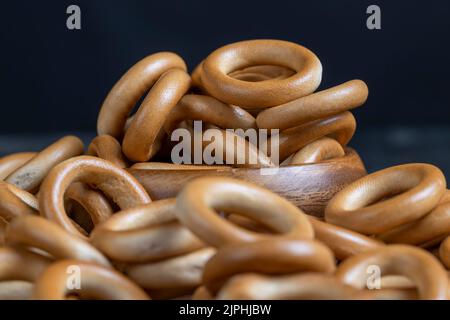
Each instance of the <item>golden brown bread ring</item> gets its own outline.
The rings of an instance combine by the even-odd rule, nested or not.
[[[376,234],[390,230],[404,224],[417,220],[432,210],[439,202],[446,189],[446,182],[443,173],[435,166],[427,164],[406,164],[385,169],[368,175],[348,185],[331,199],[325,210],[325,220],[330,223],[341,226],[365,234]],[[387,197],[392,197],[385,200],[379,200]]]
[[[13,281],[17,280],[31,282],[33,283],[51,262],[48,258],[42,256],[35,253],[16,248],[4,247],[0,247],[0,281]]]
[[[213,295],[209,292],[207,288],[203,286],[199,286],[194,292],[192,296],[192,300],[212,300],[214,299]]]
[[[360,289],[364,288],[367,284],[367,279],[370,273],[367,273],[368,267],[374,265],[380,268],[382,276],[395,274],[406,276],[412,280],[417,288],[419,299],[446,299],[448,288],[448,277],[447,273],[440,263],[433,255],[422,249],[406,245],[390,245],[354,256],[341,263],[336,272],[336,277],[345,283]]]
[[[362,80],[352,80],[342,84],[322,91],[316,92],[311,94],[275,107],[265,110],[258,114],[256,122],[259,128],[276,129],[284,130],[290,128],[304,124],[308,122],[327,117],[361,106],[367,100],[368,94],[368,87]]]
[[[204,247],[204,244],[187,229],[178,222],[175,213],[175,198],[156,201],[146,205],[136,207],[116,213],[116,214],[96,227],[92,233],[90,239],[91,243],[109,257],[115,260],[127,262],[145,262],[162,259],[187,253],[198,249]]]
[[[243,107],[271,107],[282,104],[314,92],[321,82],[322,68],[320,61],[314,53],[302,46],[291,42],[276,40],[251,40],[233,43],[217,49],[206,58],[201,68],[201,83],[209,94],[226,103]],[[245,82],[229,76],[230,72],[256,65],[276,65],[286,67],[296,71],[295,75],[285,79],[275,79],[257,82]]]
[[[21,153],[16,153],[5,156],[0,158],[0,181],[5,179],[6,177],[19,168],[34,157],[37,153],[35,152],[23,152]]]
[[[50,221],[38,216],[27,215],[16,218],[10,222],[7,230],[5,239],[7,244],[11,246],[16,246],[23,247],[28,249],[33,248],[42,250],[47,253],[55,260],[68,259],[75,259],[83,261],[90,261],[110,268],[110,262],[94,247],[89,243],[82,239],[67,232],[59,226]]]
[[[63,260],[52,264],[39,276],[35,283],[33,298],[39,300],[62,300],[66,299],[68,295],[73,294],[83,299],[110,300],[148,300],[149,298],[145,292],[126,277],[112,269],[88,262],[73,260]],[[69,277],[73,276],[70,272],[73,267],[79,268],[80,274],[80,288],[68,288]]]
[[[377,238],[387,243],[401,243],[415,245],[425,245],[428,243],[441,240],[450,234],[450,201],[439,205],[424,217],[411,223],[402,225],[392,230],[379,234]]]
[[[4,246],[5,244],[5,237],[6,229],[7,231],[8,222],[4,220],[4,219],[0,217],[0,247]]]
[[[350,112],[346,111],[346,112],[326,118],[318,120],[299,126],[289,129],[280,132],[278,137],[279,141],[279,157],[280,161],[285,160],[290,155],[312,142],[323,137],[327,137],[332,138],[337,141],[344,147],[352,138],[356,128],[356,122],[354,117]],[[268,143],[274,143],[271,138]]]
[[[200,285],[202,277],[204,266],[209,259],[215,254],[216,249],[210,248],[204,248],[182,255],[159,261],[126,266],[126,274],[134,281],[142,287],[148,289],[188,288],[186,287],[194,288]]]
[[[98,135],[108,134],[118,139],[123,136],[125,124],[128,116],[139,100],[154,84],[165,72],[173,68],[180,69],[186,71],[187,69],[184,60],[174,53],[168,52],[160,52],[146,57],[131,67],[120,79],[111,90],[102,105],[97,122],[97,127]]]
[[[268,276],[250,273],[233,276],[222,288],[217,295],[217,300],[356,300],[367,299],[365,292],[344,284],[331,275],[310,273],[275,276]]]
[[[308,144],[294,154],[290,160],[289,164],[307,164],[316,163],[336,158],[342,157],[345,155],[345,151],[341,144],[335,140],[327,137],[324,137]]]
[[[97,190],[95,190],[83,183],[75,182],[70,185],[65,194],[66,198],[76,202],[84,208],[86,212],[89,216],[91,221],[94,226],[109,218],[114,212],[112,207],[109,201],[104,194]]]
[[[243,243],[230,245],[221,247],[213,257],[209,260],[205,266],[203,276],[203,284],[211,293],[216,294],[226,281],[226,280],[237,274],[252,272],[267,274],[282,274],[306,271],[329,273],[333,273],[335,269],[335,261],[334,256],[330,249],[321,243],[314,240],[292,239],[269,239],[251,243]]]
[[[131,160],[137,162],[148,161],[158,150],[157,139],[164,124],[171,111],[190,88],[190,77],[185,71],[178,69],[166,71],[152,87],[136,113],[127,131],[126,131],[122,145],[124,154]]]
[[[93,185],[102,191],[118,205],[121,209],[125,209],[152,202],[145,190],[133,176],[126,171],[103,159],[87,156],[80,156],[65,161],[54,168],[49,173],[41,186],[39,200],[40,214],[48,219],[53,221],[60,225],[70,233],[84,237],[74,225],[73,221],[68,217],[64,207],[64,196],[70,185],[74,182],[81,182]]]
[[[321,221],[316,218],[309,216],[310,223],[312,224],[314,230],[315,238],[325,244],[331,249],[338,260],[344,260],[354,255],[384,246],[384,243],[372,238],[347,229]]]
[[[292,76],[296,73],[294,70],[284,67],[275,65],[255,65],[257,66],[252,66],[231,72],[229,76],[242,81],[247,81],[252,82],[263,81],[273,79],[284,79],[288,78]]]
[[[38,208],[38,201],[34,195],[15,186],[15,185],[0,181],[0,218],[10,221],[14,218],[22,215],[33,214],[37,214],[39,209]]]
[[[245,130],[251,128],[256,128],[256,122],[255,118],[242,108],[225,104],[218,100],[212,97],[203,95],[188,94],[183,97],[170,113],[164,125],[165,131],[169,134],[178,127],[179,123],[185,120],[201,120],[219,127],[223,129],[241,129]]]
[[[226,244],[252,242],[267,238],[274,239],[278,237],[297,237],[312,239],[314,235],[312,227],[306,216],[301,210],[285,199],[266,189],[244,181],[223,177],[203,177],[194,180],[184,187],[177,196],[176,213],[180,221],[202,240],[218,248]],[[239,214],[257,221],[269,227],[279,234],[274,235],[260,234],[243,229],[228,222],[219,216],[213,209],[235,214]]]
[[[122,168],[128,167],[127,162],[122,153],[122,148],[119,142],[113,137],[109,135],[100,135],[92,140],[88,148],[87,155],[94,156],[98,157],[111,162],[118,166]]]
[[[67,159],[83,154],[84,148],[82,141],[78,138],[74,136],[67,136],[60,139],[40,152],[34,157],[12,173],[5,179],[5,181],[13,184],[26,191],[33,192],[37,191],[39,186],[49,171],[56,165]]]
[[[441,244],[439,248],[439,257],[441,261],[445,266],[448,269],[450,269],[450,236],[448,236]],[[450,293],[450,287],[449,289],[449,293]],[[450,299],[450,295],[449,294],[449,299]]]

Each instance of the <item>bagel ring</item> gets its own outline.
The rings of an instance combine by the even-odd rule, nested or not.
[[[217,49],[206,58],[201,67],[201,83],[208,93],[223,102],[247,108],[273,107],[307,95],[315,91],[321,82],[322,72],[322,65],[314,53],[302,46],[290,42],[277,40],[252,40],[233,43]],[[229,76],[230,72],[256,65],[276,65],[286,67],[296,71],[294,75],[285,79],[275,79],[257,82],[248,82],[239,80]]]
[[[59,226],[50,221],[38,216],[27,215],[16,218],[10,222],[5,236],[6,244],[13,246],[18,246],[26,248],[36,248],[42,250],[47,253],[56,260],[67,259],[75,259],[83,261],[91,261],[110,268],[110,262],[95,248],[89,243],[82,239],[67,232]]]
[[[82,298],[93,299],[116,300],[149,300],[148,295],[140,288],[124,276],[115,270],[91,263],[75,260],[63,260],[52,264],[39,276],[35,283],[33,298],[39,300],[64,300],[69,294],[74,294]],[[79,271],[79,287],[68,288],[69,278],[77,271]]]
[[[189,89],[191,81],[189,76],[185,71],[178,69],[174,69],[168,71],[161,76],[151,89],[134,116],[128,129],[125,134],[122,145],[124,154],[131,160],[137,162],[147,161],[158,151],[159,147],[157,141],[164,124],[171,111],[177,104]]]
[[[323,161],[341,157],[345,156],[345,151],[341,144],[335,140],[327,137],[324,137],[319,139],[308,144],[294,154],[291,158],[289,164],[293,165],[296,164],[305,164],[318,163]]]
[[[439,248],[439,257],[442,262],[445,266],[445,267],[450,269],[450,236],[448,236],[441,244]],[[449,289],[449,294],[450,292],[450,287]]]
[[[5,156],[0,158],[0,181],[2,181],[3,180],[13,172],[22,166],[27,162],[33,158],[38,153],[34,152],[22,152],[20,153],[16,153]]]
[[[97,124],[98,135],[110,135],[119,140],[123,136],[125,124],[129,115],[133,108],[139,100],[154,84],[160,77],[163,74],[167,71],[174,68],[186,71],[187,69],[186,65],[182,58],[171,52],[160,52],[146,57],[135,64],[124,74],[111,90],[104,101],[99,114]]]
[[[335,269],[335,261],[334,256],[330,249],[316,240],[285,239],[281,238],[279,239],[269,239],[251,243],[244,243],[225,246],[221,247],[213,257],[209,260],[205,266],[203,276],[203,284],[211,293],[215,294],[229,278],[237,274],[253,272],[267,274],[279,274],[292,273],[304,271],[314,271],[331,274]]]
[[[88,148],[87,155],[94,156],[107,160],[122,168],[127,168],[127,162],[124,157],[122,153],[122,148],[119,142],[113,137],[109,135],[100,135],[93,139],[90,144]]]
[[[91,235],[90,240],[92,244],[112,259],[125,262],[146,262],[154,260],[158,260],[190,252],[201,248],[205,245],[199,240],[186,228],[177,221],[175,214],[175,198],[156,201],[116,213],[110,218],[95,228]]]
[[[377,266],[381,272],[381,276],[390,275],[404,275],[411,279],[416,286],[418,291],[419,299],[447,299],[448,287],[448,276],[446,271],[436,258],[431,254],[422,249],[406,245],[390,245],[354,256],[342,262],[337,269],[335,276],[346,284],[362,289],[367,285],[367,278],[371,275],[367,271],[370,266]]]
[[[437,167],[427,164],[408,164],[388,168],[368,175],[348,185],[330,200],[325,210],[325,220],[330,223],[350,229],[365,234],[376,234],[387,231],[404,224],[417,220],[432,210],[438,203],[446,190],[446,183],[444,175]],[[385,200],[379,200],[389,196],[392,198]]]
[[[0,218],[10,221],[14,218],[23,215],[32,214],[37,214],[39,209],[38,208],[38,201],[34,195],[15,186],[15,185],[0,181]]]
[[[30,160],[9,175],[5,180],[7,182],[13,184],[22,189],[31,192],[37,191],[39,186],[45,177],[52,168],[63,161],[82,154],[84,146],[81,140],[74,136],[67,136],[60,139],[43,150]]]
[[[152,202],[145,190],[133,176],[124,170],[103,159],[87,156],[80,156],[65,161],[52,169],[41,186],[39,200],[40,214],[48,219],[53,221],[60,225],[70,233],[86,238],[74,225],[73,221],[68,217],[64,205],[64,196],[66,191],[73,182],[81,182],[94,185],[108,196],[122,209],[125,209]]]
[[[180,221],[202,240],[211,245],[217,247],[232,243],[253,242],[268,237],[272,239],[281,235],[265,235],[245,230],[226,221],[215,213],[214,209],[236,214],[240,214],[266,225],[283,236],[312,239],[314,235],[312,227],[306,216],[301,210],[285,199],[266,189],[244,181],[223,177],[203,177],[192,181],[183,188],[177,196],[176,213]]]

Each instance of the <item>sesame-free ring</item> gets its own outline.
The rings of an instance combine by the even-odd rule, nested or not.
[[[5,156],[1,158],[0,159],[0,181],[3,180],[13,172],[22,166],[27,162],[33,158],[37,153],[35,152],[22,152],[20,153],[16,153]]]
[[[35,283],[33,298],[39,300],[65,300],[69,294],[74,294],[82,298],[90,299],[119,300],[149,300],[148,295],[140,288],[126,277],[112,269],[101,266],[93,263],[76,260],[63,260],[52,264],[39,276]],[[79,277],[79,286],[75,285],[72,287],[68,286],[69,280],[77,274]]]
[[[342,282],[360,289],[365,288],[367,284],[367,278],[373,274],[367,271],[370,266],[375,266],[380,269],[381,276],[396,274],[406,276],[412,280],[416,286],[419,294],[419,299],[441,299],[446,300],[448,291],[448,276],[446,271],[436,258],[425,250],[406,245],[390,245],[354,256],[342,262],[337,269],[336,275]]]
[[[92,244],[112,259],[124,262],[145,262],[163,259],[187,253],[199,249],[205,245],[186,228],[178,222],[175,213],[175,198],[156,201],[116,213],[113,216],[96,227],[91,234],[90,240]]]
[[[406,164],[385,169],[368,175],[348,185],[330,200],[325,210],[325,221],[340,226],[365,234],[376,234],[390,230],[404,224],[417,220],[432,210],[438,203],[446,190],[446,182],[443,173],[435,166],[427,164]],[[386,200],[379,200],[387,197],[391,197]]]
[[[39,186],[49,171],[56,165],[67,159],[83,154],[84,148],[82,141],[78,138],[74,136],[67,136],[60,139],[40,152],[34,157],[12,173],[5,179],[5,181],[13,184],[24,190],[31,192],[37,191]]]
[[[14,218],[22,215],[33,214],[38,214],[38,201],[34,195],[15,186],[15,185],[0,181],[0,218],[10,221]]]
[[[0,281],[12,281],[17,280],[31,282],[33,283],[51,262],[48,258],[35,253],[17,248],[1,247],[0,250]]]
[[[105,160],[109,161],[122,168],[127,168],[127,162],[122,153],[122,148],[119,142],[113,137],[109,135],[100,135],[93,139],[90,144],[88,148],[87,155],[96,156]]]
[[[83,261],[91,261],[105,266],[110,267],[109,261],[94,247],[86,241],[67,232],[59,226],[52,222],[41,217],[28,215],[18,217],[9,223],[5,238],[7,244],[13,246],[18,246],[26,248],[36,248],[44,251],[49,254],[53,258],[58,260],[65,259],[75,259]]]
[[[225,104],[218,100],[212,97],[203,95],[188,94],[183,97],[169,115],[164,125],[165,131],[169,134],[178,127],[179,123],[184,120],[201,120],[219,127],[223,129],[241,129],[245,130],[251,128],[256,128],[256,123],[255,118],[242,108]]]
[[[81,182],[94,185],[108,196],[122,209],[125,209],[152,202],[145,190],[133,176],[126,171],[105,160],[89,156],[79,156],[65,161],[52,169],[42,184],[40,191],[39,202],[40,214],[45,217],[55,222],[71,233],[84,237],[74,225],[72,221],[68,216],[64,207],[64,195],[69,187],[73,182]]]
[[[317,163],[323,161],[337,158],[345,156],[345,151],[341,144],[335,140],[327,137],[324,137],[308,144],[301,149],[292,156],[289,162],[290,165],[297,164],[304,164]]]
[[[232,243],[253,242],[267,237],[271,238],[281,236],[307,238],[311,239],[314,235],[312,227],[306,216],[301,210],[285,199],[266,189],[247,182],[225,177],[203,177],[192,181],[183,188],[177,196],[176,213],[180,221],[203,241],[217,247]],[[266,225],[279,234],[275,235],[260,234],[243,229],[228,222],[217,214],[214,210],[242,215]]]
[[[368,89],[366,84],[360,80],[351,80],[340,85],[299,98],[282,105],[267,109],[259,113],[256,120],[259,128],[265,128],[270,129],[275,128],[283,130],[304,124],[308,122],[327,117],[361,106],[367,100],[368,94]]]
[[[118,139],[123,136],[125,124],[129,115],[133,108],[139,100],[155,83],[163,73],[173,68],[187,70],[185,63],[182,58],[174,53],[168,52],[162,52],[150,55],[141,60],[129,69],[114,86],[109,93],[104,101],[99,114],[97,124],[97,130],[99,135],[108,134]]]
[[[314,92],[321,82],[322,68],[320,61],[315,54],[306,48],[297,44],[285,41],[273,40],[252,40],[238,42],[219,48],[207,57],[201,67],[201,82],[207,92],[216,98],[226,103],[248,108],[273,107],[296,99]],[[286,67],[296,71],[294,75],[285,79],[277,79],[255,82],[242,81],[229,76],[230,72],[256,65],[276,65]]]
[[[442,262],[446,267],[450,269],[450,236],[448,236],[441,244],[439,248],[439,257]],[[450,293],[450,289],[449,287],[449,291]],[[450,295],[449,298],[450,300]]]
[[[131,160],[137,162],[147,161],[158,151],[159,147],[157,143],[155,143],[166,120],[172,110],[189,89],[191,81],[189,76],[185,71],[178,69],[174,69],[168,71],[161,76],[151,89],[134,116],[128,129],[125,134],[122,145],[124,154]]]
[[[237,274],[253,272],[267,274],[281,274],[305,271],[319,272],[331,274],[335,269],[335,261],[334,256],[330,249],[321,243],[314,240],[288,239],[279,238],[281,239],[269,239],[251,243],[244,243],[225,246],[221,247],[205,266],[203,276],[203,283],[209,291],[214,294],[222,287],[226,280]]]

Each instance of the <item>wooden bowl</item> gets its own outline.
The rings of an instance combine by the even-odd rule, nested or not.
[[[258,168],[243,168],[221,167],[204,170],[199,169],[179,170],[155,169],[148,170],[132,168],[129,170],[145,188],[153,200],[175,197],[181,188],[192,179],[207,175],[232,177],[249,181],[269,189],[286,198],[309,214],[321,217],[328,201],[340,190],[348,184],[367,174],[365,167],[357,153],[352,148],[347,148],[345,157],[313,164],[282,166],[271,172],[265,172]]]

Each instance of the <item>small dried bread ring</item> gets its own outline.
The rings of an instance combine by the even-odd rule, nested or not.
[[[13,281],[17,280],[30,282],[34,283],[34,282],[50,263],[52,261],[44,257],[32,252],[16,248],[4,247],[0,247],[0,281]]]
[[[119,142],[113,137],[109,135],[100,135],[93,139],[88,148],[87,155],[95,156],[111,162],[118,166],[125,169],[128,165],[122,153],[122,148]]]
[[[67,159],[83,154],[84,150],[83,151],[84,146],[82,141],[78,138],[74,136],[67,136],[60,139],[40,152],[34,157],[12,173],[5,179],[5,181],[13,184],[24,190],[31,192],[35,192],[49,171],[56,165]]]
[[[202,95],[188,94],[183,97],[169,115],[164,125],[165,131],[169,134],[178,127],[179,123],[184,120],[201,120],[219,127],[223,129],[241,129],[245,130],[251,128],[256,128],[256,123],[255,118],[242,108],[227,105],[212,97]]]
[[[56,260],[65,259],[75,259],[83,261],[91,261],[109,267],[110,263],[96,248],[84,240],[67,232],[59,226],[41,217],[29,215],[18,217],[10,222],[7,230],[5,239],[7,244],[13,246],[18,246],[26,248],[34,248],[42,250],[47,253]]]
[[[39,200],[40,214],[50,220],[54,221],[70,233],[84,237],[74,225],[73,221],[69,218],[64,207],[64,196],[70,185],[74,182],[81,182],[93,185],[102,191],[118,205],[121,209],[125,209],[152,202],[145,190],[133,176],[124,170],[103,159],[87,156],[80,156],[65,161],[54,168],[49,173],[41,186]]]
[[[448,277],[447,273],[440,263],[433,255],[422,249],[406,245],[390,245],[354,256],[342,262],[339,266],[336,272],[336,277],[345,283],[360,289],[365,288],[367,284],[367,278],[372,274],[367,272],[369,266],[374,266],[380,267],[381,276],[390,275],[404,275],[411,279],[417,287],[419,299],[447,299],[448,283]]]
[[[63,260],[52,264],[39,276],[35,283],[33,298],[39,300],[63,300],[72,294],[81,298],[101,300],[149,300],[148,295],[140,288],[120,273],[108,268],[93,263],[74,260]],[[79,272],[79,288],[74,282],[74,287],[70,288],[68,285],[70,278],[74,276],[76,272]]]
[[[345,156],[345,151],[341,144],[335,140],[327,137],[323,137],[305,146],[293,155],[290,160],[289,164],[306,164],[317,163],[323,161],[341,157]]]
[[[439,248],[439,257],[443,264],[444,264],[446,268],[450,269],[450,236],[449,236],[442,242]],[[450,289],[449,287],[449,291],[450,293]]]
[[[171,111],[190,88],[190,77],[185,71],[178,69],[166,71],[153,86],[136,113],[127,131],[126,131],[122,145],[124,154],[131,160],[137,162],[148,161],[158,150],[157,139],[164,124]]]
[[[314,92],[320,84],[322,75],[322,66],[316,55],[305,47],[290,42],[277,40],[249,40],[235,43],[219,48],[208,56],[203,63],[201,71],[201,83],[209,94],[226,103],[243,107],[273,107],[296,99]],[[256,65],[276,65],[286,67],[296,71],[294,75],[285,79],[275,79],[257,82],[248,82],[239,80],[229,76],[230,72]]]
[[[335,261],[333,253],[326,246],[315,240],[285,239],[271,239],[250,243],[244,243],[225,246],[220,248],[217,252],[208,262],[205,266],[203,277],[203,285],[213,294],[217,292],[228,279],[237,274],[252,272],[267,274],[282,274],[306,271],[320,272],[332,274],[335,269]]]
[[[368,94],[368,87],[362,80],[351,80],[340,85],[299,98],[282,105],[267,109],[259,113],[256,120],[259,128],[265,128],[270,129],[274,128],[283,130],[304,124],[308,122],[327,117],[361,106],[367,100]]]
[[[161,200],[119,212],[95,228],[91,235],[90,240],[92,244],[103,252],[109,257],[115,260],[126,262],[145,262],[163,259],[194,251],[205,245],[186,228],[178,223],[175,213],[175,199],[169,199]]]
[[[129,69],[114,86],[109,93],[104,101],[99,114],[97,124],[98,135],[108,134],[118,139],[123,136],[125,124],[128,117],[133,108],[142,96],[152,87],[162,74],[171,69],[176,68],[186,71],[187,67],[183,59],[174,53],[168,52],[162,52],[150,55],[141,60]]]
[[[266,189],[247,182],[225,177],[203,177],[192,181],[183,188],[177,196],[176,213],[180,221],[202,240],[212,246],[219,247],[226,244],[252,242],[267,238],[273,239],[280,236],[312,239],[314,235],[312,227],[306,216],[301,210],[285,199]],[[257,221],[269,227],[279,234],[274,235],[260,234],[246,230],[230,223],[219,216],[214,210],[224,211],[230,213],[239,214]]]
[[[204,248],[183,255],[155,262],[141,264],[131,265],[126,268],[126,273],[131,279],[144,288],[149,289],[190,288],[194,288],[200,285],[202,277],[204,266],[211,257],[215,254],[216,250],[212,248]]]
[[[315,238],[325,244],[331,249],[338,260],[344,260],[354,255],[384,246],[384,243],[372,238],[347,229],[324,222],[312,217],[309,217],[310,222],[314,228]]]
[[[427,164],[406,164],[385,169],[368,175],[348,185],[331,199],[325,210],[325,220],[330,223],[344,227],[365,234],[376,234],[387,231],[404,224],[417,220],[432,210],[438,203],[446,190],[446,182],[443,173],[435,166]],[[391,197],[386,200],[379,200],[387,197]]]
[[[217,295],[217,300],[359,300],[367,298],[364,292],[344,284],[331,275],[310,273],[289,275],[273,276],[268,276],[248,273],[248,274],[236,275],[227,282]]]
[[[16,153],[5,156],[0,158],[0,181],[3,180],[13,172],[22,166],[27,162],[33,158],[38,153],[34,152],[24,152],[20,153]]]
[[[15,185],[4,182],[0,182],[0,218],[10,221],[14,218],[23,215],[34,214],[38,214],[38,201],[34,195],[15,186]]]
[[[350,112],[346,111],[346,112],[326,118],[318,120],[280,132],[278,136],[279,150],[279,157],[280,161],[285,160],[290,155],[312,142],[323,137],[327,137],[332,138],[344,146],[351,140],[356,129],[356,122],[354,117]],[[272,136],[268,141],[269,145],[274,142]]]

